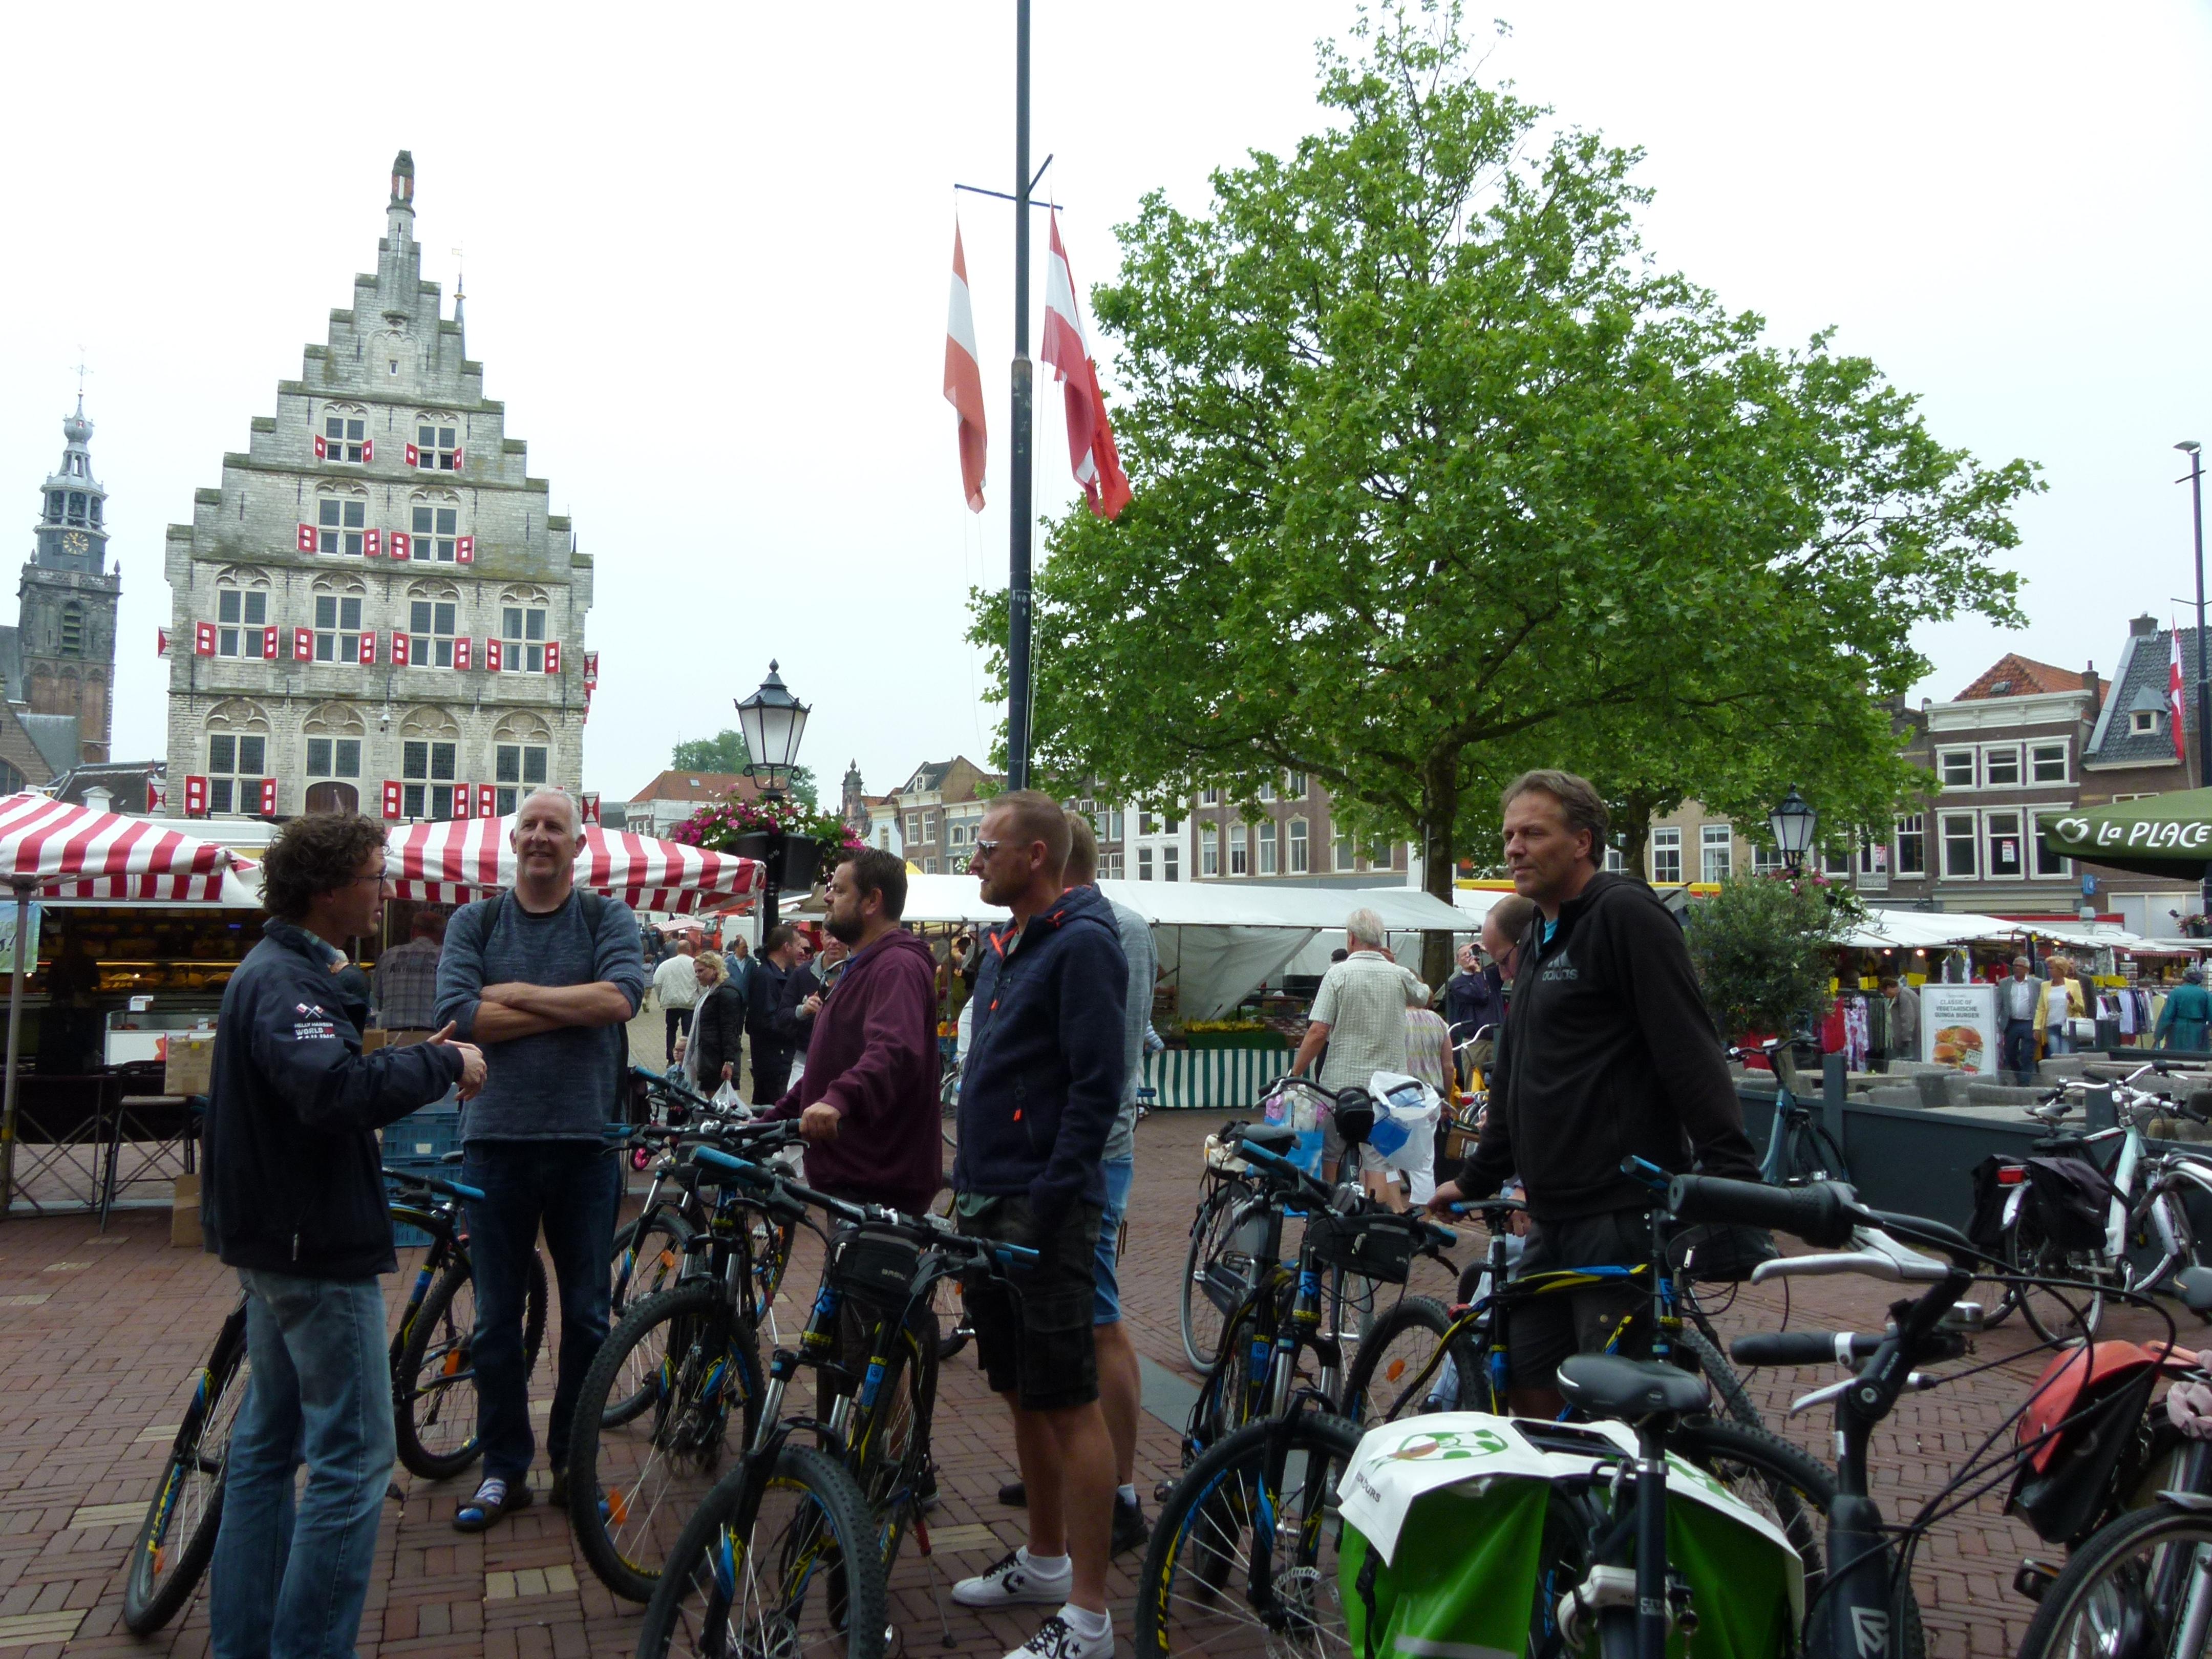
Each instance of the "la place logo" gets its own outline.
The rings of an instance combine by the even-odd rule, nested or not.
[[[2091,829],[2086,817],[2070,817],[2054,820],[2051,826],[2059,838],[2069,841],[2080,841],[2087,838]]]

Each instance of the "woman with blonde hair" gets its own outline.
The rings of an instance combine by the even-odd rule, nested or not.
[[[2072,974],[2070,960],[2062,956],[2053,956],[2046,960],[2047,983],[2045,988],[2041,1023],[2044,1028],[2046,1056],[2067,1055],[2075,1051],[2071,1020],[2088,1018],[2087,1006],[2081,981]]]
[[[724,1080],[735,1084],[744,1015],[744,1003],[734,985],[730,982],[723,958],[719,952],[706,950],[694,960],[700,990],[685,1065],[697,1093],[712,1096]]]

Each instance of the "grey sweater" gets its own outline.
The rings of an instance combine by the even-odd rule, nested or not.
[[[471,1040],[483,988],[513,981],[553,987],[611,981],[623,990],[635,1012],[647,984],[636,918],[625,904],[601,899],[596,931],[587,924],[582,895],[573,893],[562,908],[544,915],[531,915],[510,893],[499,901],[479,901],[461,908],[449,923],[438,974],[436,1019],[457,1024],[459,1036]],[[624,1027],[568,1028],[484,1046],[487,1085],[465,1109],[465,1140],[602,1139],[628,1054]],[[485,919],[496,905],[496,917],[487,937]]]
[[[1137,912],[1121,903],[1109,901],[1128,967],[1128,988],[1124,1022],[1124,1048],[1127,1072],[1119,1112],[1108,1136],[1103,1155],[1105,1162],[1133,1157],[1137,1091],[1142,1079],[1145,1036],[1149,1024],[1158,972],[1158,957],[1149,926]]]

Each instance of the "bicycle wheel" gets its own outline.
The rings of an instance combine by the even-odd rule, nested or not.
[[[752,1328],[726,1303],[720,1285],[700,1278],[636,1302],[601,1346],[580,1391],[568,1459],[572,1528],[588,1564],[611,1591],[634,1601],[648,1601],[675,1538],[720,1474],[725,1455],[750,1442],[760,1416],[762,1381]],[[627,1400],[643,1389],[648,1407],[620,1424],[605,1421],[610,1400]]]
[[[212,1556],[220,1524],[224,1466],[231,1430],[245,1395],[250,1371],[246,1358],[246,1309],[242,1301],[225,1322],[206,1360],[195,1376],[193,1395],[170,1451],[159,1486],[132,1546],[125,1586],[124,1620],[133,1635],[147,1636],[161,1628],[189,1603]]]
[[[1805,1604],[1812,1608],[1826,1581],[1826,1516],[1834,1496],[1833,1476],[1818,1460],[1768,1431],[1706,1419],[1679,1424],[1665,1442],[1668,1452],[1700,1468],[1778,1528],[1798,1554],[1805,1569]],[[1900,1586],[1899,1643],[1895,1650],[1904,1659],[1923,1659],[1926,1645],[1917,1601],[1908,1583]]]
[[[2057,1289],[2043,1283],[2017,1282],[2012,1286],[2012,1298],[2032,1328],[2045,1342],[2066,1343],[2094,1339],[2101,1322],[2104,1298],[2102,1283],[2109,1271],[2102,1249],[2073,1252],[2045,1236],[2031,1201],[2023,1204],[2008,1239],[2008,1256],[2014,1273],[2031,1281],[2060,1281]],[[2085,1281],[2094,1288],[2076,1288]]]
[[[1696,1328],[1686,1324],[1677,1337],[1670,1339],[1694,1370],[1705,1376],[1728,1418],[1748,1429],[1765,1430],[1763,1416],[1751,1400],[1741,1376],[1713,1341]]]
[[[1226,1245],[1240,1190],[1234,1184],[1220,1183],[1206,1197],[1193,1223],[1179,1297],[1181,1336],[1188,1361],[1200,1376],[1210,1375],[1215,1362],[1226,1316],[1235,1308],[1250,1285],[1225,1279],[1217,1285],[1210,1276]]]
[[[1408,1296],[1379,1319],[1362,1343],[1348,1374],[1340,1403],[1340,1415],[1364,1431],[1383,1422],[1432,1411],[1490,1410],[1492,1406],[1482,1363],[1484,1345],[1466,1333],[1453,1340],[1454,1317],[1449,1310],[1431,1298]]]
[[[1171,1653],[1243,1651],[1344,1659],[1352,1650],[1340,1587],[1337,1557],[1343,1528],[1337,1516],[1336,1485],[1361,1440],[1358,1428],[1336,1417],[1304,1414],[1255,1423],[1219,1442],[1194,1462],[1168,1498],[1154,1526],[1133,1610],[1135,1652],[1142,1659],[1161,1659]],[[1251,1568],[1262,1557],[1270,1564],[1269,1593],[1255,1606]]]
[[[936,1394],[937,1343],[927,1333],[909,1328],[902,1332],[877,1384],[874,1408],[851,1453],[849,1459],[878,1541],[878,1554],[886,1579],[890,1574],[907,1529],[919,1509],[923,1486],[926,1437]]]
[[[749,1523],[741,1518],[750,1505],[749,1471],[742,1463],[714,1487],[683,1528],[647,1608],[637,1650],[639,1659],[749,1655],[882,1659],[887,1645],[887,1591],[864,1500],[850,1473],[821,1451],[786,1445],[780,1452]]]
[[[687,1243],[693,1233],[690,1224],[677,1211],[663,1206],[623,1226],[614,1237],[610,1322],[618,1321],[631,1303],[669,1287],[681,1273]]]
[[[2168,1659],[2194,1659],[2204,1651],[2208,1593],[2204,1564],[2212,1559],[2212,1518],[2162,1504],[2120,1517],[2082,1543],[2045,1594],[2019,1649],[2020,1659],[2052,1659],[2056,1656],[2165,1656]]]
[[[394,1373],[395,1399],[394,1422],[399,1461],[412,1473],[426,1480],[447,1479],[465,1468],[478,1458],[477,1402],[472,1352],[477,1316],[471,1273],[466,1262],[456,1261],[436,1280],[410,1325]]]

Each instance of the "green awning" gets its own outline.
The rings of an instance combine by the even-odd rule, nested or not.
[[[2212,788],[2198,788],[2072,811],[2043,823],[2043,843],[2053,852],[2096,865],[2142,875],[2187,878],[2203,876],[2212,861]]]

